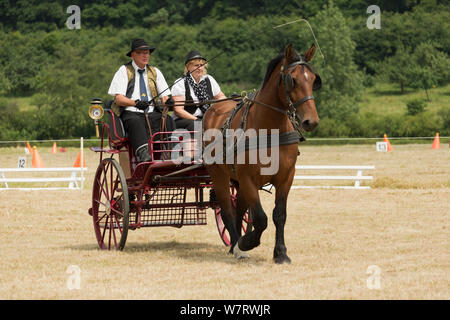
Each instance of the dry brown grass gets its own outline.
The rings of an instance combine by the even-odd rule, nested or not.
[[[88,171],[85,189],[81,191],[0,191],[0,299],[449,299],[449,243],[450,151],[444,143],[442,150],[431,150],[429,145],[394,145],[394,152],[386,154],[376,153],[375,146],[303,147],[299,164],[376,165],[371,190],[291,190],[288,205],[288,218],[286,228],[286,242],[292,265],[275,265],[271,260],[274,241],[274,227],[271,220],[259,247],[251,251],[251,260],[237,261],[227,253],[218,236],[212,212],[208,212],[208,225],[182,228],[147,228],[130,232],[124,252],[104,252],[97,248],[91,217],[86,213],[90,206],[92,178],[98,161],[97,155],[86,150]],[[370,264],[380,267],[381,289],[369,290],[366,283],[369,276],[366,272]],[[20,149],[1,149],[0,167],[15,167]],[[68,290],[67,282],[71,275],[66,271],[73,264],[81,269],[81,289]],[[261,193],[264,207],[270,218],[274,200],[273,195]],[[71,166],[79,150],[72,149],[64,162],[56,161],[55,166]]]

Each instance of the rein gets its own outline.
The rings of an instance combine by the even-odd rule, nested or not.
[[[185,103],[163,104],[155,104],[156,107],[161,108],[168,107],[187,106],[199,106],[227,101],[232,100],[237,101],[241,101],[242,97],[238,95],[237,95],[227,98],[219,99],[205,100],[201,102]]]
[[[253,102],[249,105],[248,109],[255,103],[259,104],[265,107],[266,107],[283,114],[283,115],[287,116],[293,126],[295,131],[298,133],[300,141],[305,141],[306,139],[303,134],[304,132],[303,128],[301,126],[301,120],[297,114],[295,108],[296,108],[289,99],[290,102],[293,107],[290,111],[281,109],[275,106],[271,105],[246,97],[243,98],[244,102],[245,101]],[[296,107],[306,101],[315,98],[312,96],[306,96],[296,103]]]

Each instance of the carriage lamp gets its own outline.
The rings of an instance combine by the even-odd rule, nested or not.
[[[97,139],[99,137],[98,120],[102,118],[104,114],[104,111],[102,105],[102,100],[98,98],[93,98],[90,103],[91,103],[91,106],[89,110],[89,115],[94,121],[96,129],[96,135]]]

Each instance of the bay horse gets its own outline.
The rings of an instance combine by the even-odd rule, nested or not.
[[[290,44],[283,52],[269,62],[265,77],[260,88],[254,97],[246,99],[251,102],[239,109],[236,101],[221,102],[210,107],[203,117],[203,131],[210,129],[224,129],[224,125],[228,123],[228,129],[236,129],[244,123],[246,129],[266,129],[270,131],[277,128],[280,137],[284,135],[289,137],[279,142],[279,165],[278,170],[275,174],[267,175],[261,175],[261,168],[267,166],[258,159],[257,163],[251,164],[247,162],[243,164],[212,163],[205,166],[212,179],[215,194],[221,208],[222,218],[231,238],[231,246],[230,251],[238,260],[249,255],[245,252],[259,246],[261,236],[267,225],[267,217],[261,205],[259,191],[263,186],[269,183],[275,187],[275,207],[273,211],[273,220],[276,227],[276,240],[273,257],[275,263],[290,263],[284,239],[284,228],[286,220],[286,209],[288,196],[293,180],[298,153],[299,127],[305,131],[311,131],[320,123],[312,91],[320,88],[321,84],[320,76],[314,72],[309,64],[315,53],[314,43],[304,55],[299,55]],[[253,225],[253,230],[241,236],[241,227],[243,216],[247,209],[251,210]],[[234,213],[230,197],[230,183],[235,184],[237,191],[237,199],[236,209]],[[271,153],[272,146],[268,146],[267,152]],[[212,143],[205,140],[204,146]],[[294,133],[297,139],[292,139]],[[245,154],[248,158],[248,149]]]

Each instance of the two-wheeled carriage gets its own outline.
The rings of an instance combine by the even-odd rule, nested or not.
[[[111,109],[103,109],[101,101],[93,99],[90,115],[101,127],[100,146],[90,149],[99,154],[100,158],[93,182],[92,205],[88,212],[92,217],[97,241],[101,249],[124,249],[127,238],[128,231],[148,227],[168,226],[180,228],[184,226],[203,225],[207,224],[207,209],[213,209],[219,234],[225,245],[230,246],[230,238],[222,220],[220,207],[215,198],[211,179],[201,160],[179,161],[171,156],[175,145],[181,143],[171,132],[157,132],[152,135],[148,143],[152,161],[138,163],[120,118],[115,115]],[[244,233],[252,228],[251,217],[246,213],[241,227]],[[236,186],[230,184],[232,205],[236,208]]]

